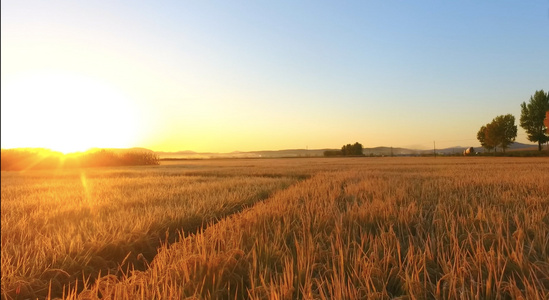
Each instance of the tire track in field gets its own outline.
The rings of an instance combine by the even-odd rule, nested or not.
[[[196,216],[166,223],[160,222],[151,225],[147,234],[135,240],[129,245],[124,245],[117,243],[102,245],[100,249],[91,250],[91,257],[84,270],[78,266],[62,270],[64,272],[46,272],[42,280],[52,282],[51,298],[63,297],[63,288],[69,285],[72,287],[77,286],[78,294],[84,289],[83,277],[87,280],[86,286],[92,286],[98,277],[110,274],[119,278],[133,270],[140,271],[145,271],[158,253],[158,249],[163,244],[172,244],[182,237],[194,234],[216,224],[224,219],[251,207],[269,198],[274,194],[287,189],[312,176],[309,175],[260,174],[247,175],[247,177],[291,178],[296,179],[292,183],[279,189],[269,190],[264,190],[223,211],[215,216],[207,217]],[[184,176],[221,177],[240,177],[243,175],[237,175],[210,173],[191,173]],[[35,298],[48,291],[43,289],[38,292],[30,294],[29,297]]]
[[[282,188],[269,191],[264,190],[238,204],[231,207],[215,217],[204,219],[198,216],[190,219],[180,219],[179,222],[172,222],[167,225],[162,223],[153,224],[149,232],[145,237],[144,241],[139,241],[135,250],[126,258],[126,262],[122,265],[123,269],[132,266],[137,270],[143,271],[148,267],[148,263],[152,261],[157,253],[157,249],[164,243],[171,244],[177,241],[181,234],[185,236],[194,234],[216,224],[220,221],[251,207],[269,198],[276,193],[287,189],[301,181],[311,177],[307,175],[291,176],[284,176],[280,174],[260,174],[252,177],[289,178],[295,177],[296,181]],[[237,176],[232,176],[213,174],[209,176],[222,177],[239,177]],[[206,176],[203,174],[198,173],[185,176]]]

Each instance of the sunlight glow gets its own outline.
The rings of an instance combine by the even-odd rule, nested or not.
[[[85,200],[87,205],[90,206],[92,205],[91,199],[91,195],[87,181],[87,179],[85,174],[82,170],[80,173],[80,177],[83,189],[85,196]]]
[[[106,82],[77,74],[57,71],[43,70],[43,71],[21,74],[2,82],[2,148],[29,147],[42,147],[66,153],[86,150],[92,147],[101,147],[120,148],[133,146],[136,140],[139,129],[138,123],[139,117],[127,96],[117,89]]]

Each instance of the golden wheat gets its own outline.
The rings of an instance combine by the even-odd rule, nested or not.
[[[294,182],[297,178],[270,176],[234,176],[229,178],[208,173],[204,175],[185,175],[186,168],[173,169],[135,168],[124,168],[41,171],[31,171],[22,173],[2,172],[2,201],[1,205],[2,223],[2,296],[7,298],[17,296],[44,297],[50,288],[60,297],[64,285],[77,279],[98,277],[99,273],[120,273],[121,265],[138,265],[145,268],[154,255],[161,241],[173,241],[179,232],[194,231],[203,226],[265,198],[274,191],[285,187]]]
[[[186,238],[161,250],[148,270],[127,275],[104,293],[90,285],[88,293],[125,300],[142,296],[146,299],[185,298],[189,297],[219,299],[361,299],[370,298],[389,299],[398,297],[410,299],[487,298],[501,299],[510,298],[545,299],[549,296],[549,266],[548,261],[549,217],[549,180],[547,172],[549,165],[546,160],[479,159],[444,159],[381,160],[353,159],[330,171],[323,171],[240,214],[226,219],[200,233]]]
[[[170,198],[150,186],[162,182],[167,189],[176,189],[179,185],[188,186],[185,190],[171,194],[174,200],[157,205],[157,217],[177,209],[175,204],[196,194],[205,193],[195,205],[210,207],[198,212],[221,220],[189,235],[182,234],[180,241],[164,241],[155,258],[143,268],[127,266],[115,274],[88,279],[80,278],[64,288],[64,298],[69,299],[245,299],[444,299],[452,298],[501,299],[513,298],[549,299],[549,161],[543,158],[461,158],[372,158],[198,161],[168,164],[152,168],[98,169],[87,177],[96,190],[104,186],[105,207],[113,207],[112,230],[129,218],[141,218],[147,213],[132,206],[141,186],[130,178],[150,177],[149,190],[155,190],[151,199]],[[217,201],[212,207],[202,204],[221,194],[244,198],[257,193],[238,194],[256,185],[267,185],[270,197],[237,214],[216,212]],[[25,193],[21,199],[32,199],[32,186],[26,181],[13,174],[10,196]],[[34,249],[31,255],[21,258],[27,270],[35,269],[32,259],[39,250]],[[27,217],[18,225],[19,230],[29,230],[34,219]],[[58,242],[69,248],[79,244],[64,235]],[[2,201],[2,267],[4,262],[4,201]],[[137,237],[117,237],[119,244],[132,243]],[[32,204],[18,204],[34,218]],[[48,182],[35,188],[43,192],[55,184]],[[68,276],[49,265],[48,270],[58,276]],[[4,295],[5,276],[2,269],[2,289]],[[173,213],[174,219],[185,212],[181,210]],[[215,193],[206,188],[218,184]],[[21,244],[11,250],[23,252]],[[63,201],[52,196],[47,201]],[[152,217],[141,224],[154,223]],[[305,180],[290,186],[297,178]],[[87,224],[95,231],[99,225]],[[18,281],[7,276],[5,282]],[[83,230],[80,235],[91,235]],[[38,182],[44,178],[36,175]]]

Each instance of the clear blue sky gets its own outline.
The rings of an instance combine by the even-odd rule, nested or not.
[[[477,146],[476,131],[498,115],[512,113],[519,124],[520,104],[540,89],[549,90],[549,0],[537,1],[146,1],[2,1],[2,147],[44,146],[55,148],[138,146],[167,151],[186,150],[221,152],[297,148],[335,148],[357,141],[368,147],[383,146],[429,148],[437,140],[437,147]],[[78,145],[67,145],[68,136],[78,135],[59,128],[76,122],[83,138]],[[28,110],[37,102],[53,103],[42,107],[41,114],[29,117]],[[524,131],[519,127],[518,142],[526,142]],[[96,106],[111,108],[109,114],[102,109],[81,109]],[[68,91],[65,78],[76,78]],[[60,122],[48,128],[52,118]],[[118,145],[121,136],[129,138]],[[39,86],[48,77],[47,86]]]

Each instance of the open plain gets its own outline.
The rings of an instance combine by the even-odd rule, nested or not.
[[[51,298],[84,299],[295,299],[453,299],[549,299],[549,160],[542,158],[475,157],[373,158],[351,158],[240,159],[168,161],[158,166],[99,168],[45,171],[2,172],[1,189],[1,299]]]

